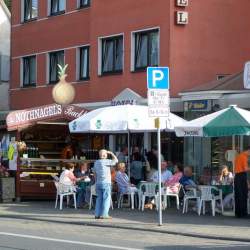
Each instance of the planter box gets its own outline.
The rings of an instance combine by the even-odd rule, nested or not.
[[[3,202],[12,202],[15,197],[15,178],[9,177],[7,178],[0,178],[0,201]]]

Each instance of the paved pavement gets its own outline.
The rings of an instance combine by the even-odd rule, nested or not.
[[[114,209],[111,213],[113,220],[95,220],[93,216],[93,209],[91,212],[87,209],[79,209],[65,208],[61,211],[57,209],[54,209],[54,202],[20,202],[22,203],[0,204],[0,217],[23,219],[35,221],[54,222],[65,224],[86,225],[94,227],[101,227],[127,229],[142,230],[154,232],[161,232],[171,234],[178,234],[190,236],[194,236],[227,240],[234,240],[250,242],[250,219],[237,219],[234,217],[217,215],[214,217],[209,214],[200,216],[193,212],[184,215],[179,211],[174,208],[170,208],[164,211],[163,212],[163,221],[164,225],[160,227],[157,224],[157,212],[148,210],[142,211],[127,209]]]
[[[27,219],[1,218],[0,229],[0,250],[65,250],[72,249],[76,250],[80,249],[95,250],[107,249],[130,250],[138,250],[142,249],[151,250],[197,250],[199,249],[212,250],[216,249],[221,250],[245,250],[250,249],[250,243],[207,239],[203,238],[196,238],[177,235],[173,235],[141,231],[128,230],[113,228],[108,228],[70,224],[63,224],[52,222],[35,221]]]

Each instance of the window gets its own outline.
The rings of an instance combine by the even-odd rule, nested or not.
[[[51,52],[49,55],[49,83],[53,84],[59,81],[58,73],[59,67],[58,69],[58,64],[62,65],[63,67],[64,63],[64,51],[59,51],[55,52]]]
[[[147,31],[135,33],[134,36],[134,66],[134,70],[143,70],[147,68],[145,67],[152,66],[158,66],[159,56],[159,31],[157,30],[150,30],[152,31]]]
[[[80,8],[89,7],[90,5],[90,0],[79,0],[79,4]]]
[[[80,48],[80,55],[79,60],[80,58],[79,67],[79,79],[82,80],[88,80],[89,78],[89,47],[87,46],[85,47]]]
[[[23,60],[23,66],[22,64],[23,72],[23,79],[22,83],[23,87],[28,87],[37,85],[36,84],[36,56],[30,56],[28,57],[24,57]]]
[[[115,37],[107,38],[102,39],[102,74],[117,73],[122,72],[123,68],[123,36],[119,36]]]
[[[38,0],[23,0],[23,1],[24,6],[23,4],[24,12],[23,10],[24,16],[23,16],[24,21],[28,21],[34,19],[36,19],[38,15]]]
[[[61,14],[65,12],[65,0],[51,0],[50,11],[51,15],[56,15]]]

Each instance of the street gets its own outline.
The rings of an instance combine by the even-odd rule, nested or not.
[[[123,250],[150,249],[154,249],[158,250],[163,249],[176,249],[180,250],[203,249],[226,249],[224,250],[237,249],[250,249],[250,243],[245,243],[226,241],[204,239],[157,233],[144,232],[132,230],[127,230],[107,228],[62,224],[47,222],[34,221],[15,219],[1,218],[0,231],[0,249],[3,250],[11,249],[16,250],[34,250],[79,249],[119,249]]]

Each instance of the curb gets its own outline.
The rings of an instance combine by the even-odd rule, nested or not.
[[[135,227],[123,226],[112,224],[104,224],[85,222],[62,221],[58,220],[50,220],[41,218],[31,217],[22,216],[8,215],[0,215],[0,218],[11,218],[21,220],[25,220],[38,221],[52,223],[65,224],[72,225],[85,226],[94,227],[107,228],[111,228],[127,230],[141,231],[148,232],[166,234],[172,235],[189,237],[207,239],[218,240],[240,242],[250,243],[250,239],[243,238],[237,237],[231,237],[221,236],[211,235],[207,235],[192,233],[185,233],[172,231],[170,230],[154,229],[139,227]]]

